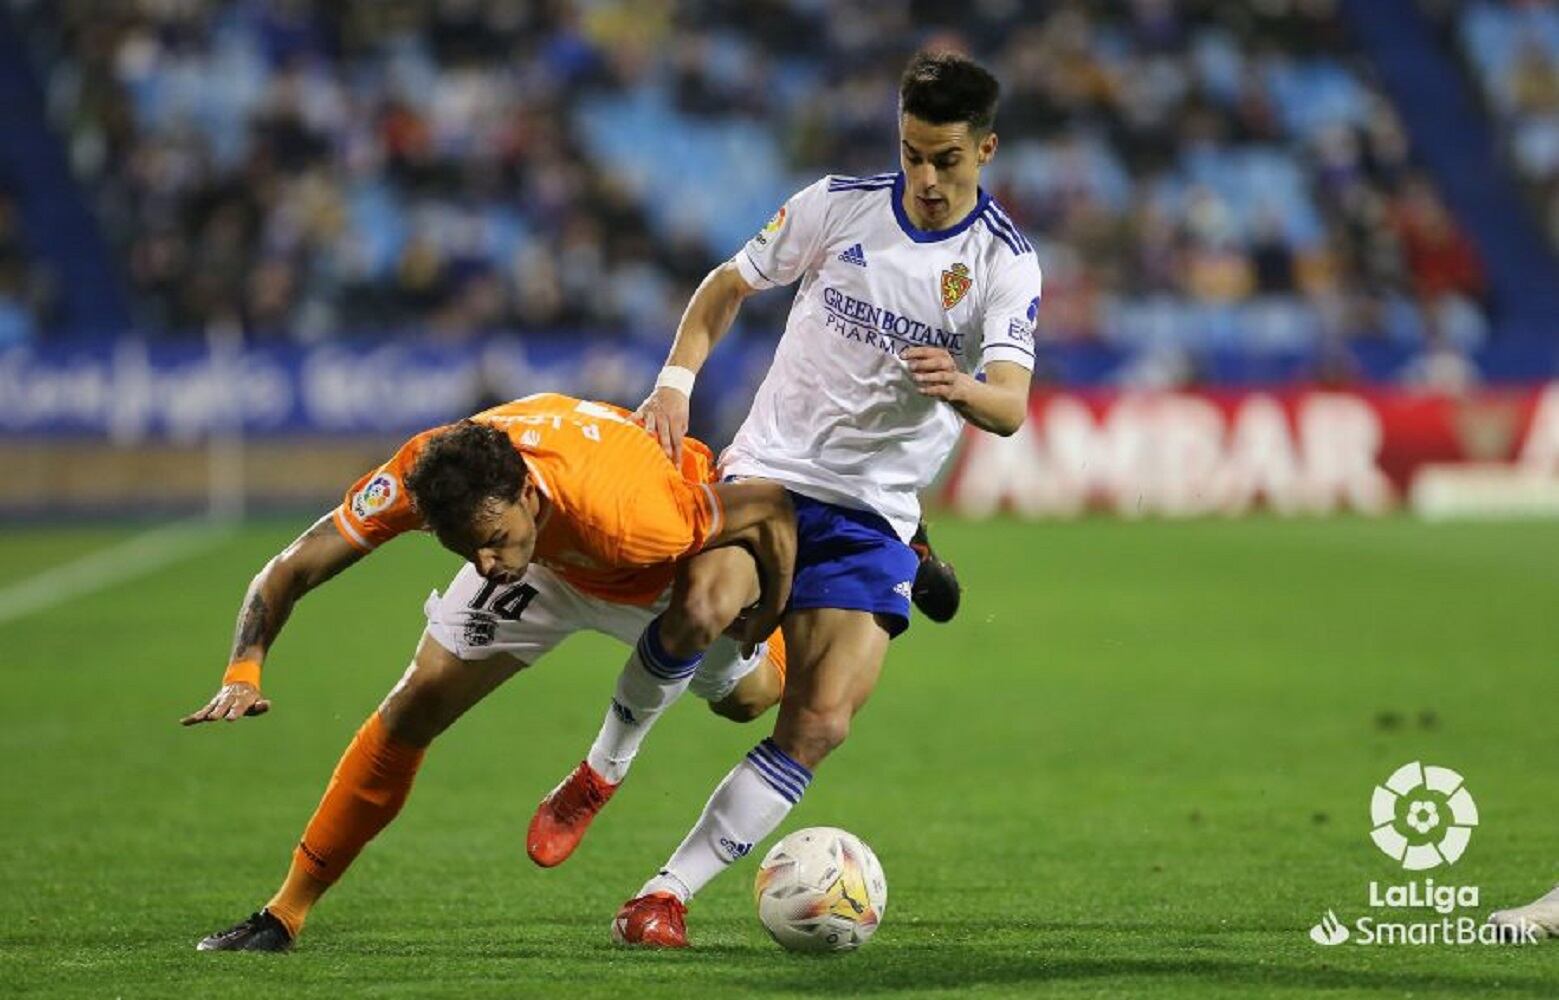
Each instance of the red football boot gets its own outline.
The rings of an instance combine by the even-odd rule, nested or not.
[[[527,836],[527,853],[538,866],[553,867],[567,859],[577,847],[595,816],[611,798],[618,786],[606,781],[583,760],[539,805],[529,825]]]
[[[689,948],[685,923],[686,905],[673,894],[660,892],[634,898],[623,905],[613,922],[612,929],[613,940],[618,944],[659,948]]]

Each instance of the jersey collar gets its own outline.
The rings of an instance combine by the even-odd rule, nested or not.
[[[976,204],[964,218],[950,228],[935,230],[923,230],[916,227],[909,218],[903,204],[906,179],[901,170],[895,176],[891,199],[894,215],[903,233],[916,243],[929,243],[940,242],[960,234],[972,226],[989,204],[990,196],[983,188],[979,189]]]

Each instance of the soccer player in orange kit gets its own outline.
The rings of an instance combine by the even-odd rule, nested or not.
[[[428,744],[470,707],[574,631],[589,627],[635,642],[640,674],[626,670],[612,702],[624,725],[601,736],[591,752],[624,771],[652,720],[701,673],[712,673],[708,697],[715,702],[751,672],[788,599],[795,549],[793,505],[782,487],[759,480],[716,484],[709,449],[692,441],[677,468],[652,437],[615,407],[542,393],[412,437],[388,462],[356,481],[340,504],[278,555],[254,578],[240,613],[231,660],[217,696],[182,721],[186,725],[264,714],[271,705],[260,693],[260,666],[298,598],[398,535],[422,528],[467,560],[443,595],[432,594],[425,607],[429,622],[411,666],[348,746],[295,850],[285,882],[264,907],[238,924],[200,940],[200,950],[286,950],[293,945],[311,908],[404,804]],[[703,657],[708,638],[662,614],[677,583],[677,561],[728,544],[747,548],[759,570],[742,632],[748,654]],[[781,649],[771,649],[765,667],[784,669]]]

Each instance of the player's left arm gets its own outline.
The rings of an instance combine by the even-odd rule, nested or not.
[[[906,350],[903,355],[918,389],[923,395],[948,402],[969,422],[983,430],[1003,436],[1010,436],[1021,427],[1027,414],[1031,375],[1030,370],[1012,361],[992,361],[986,365],[983,381],[960,370],[950,353],[940,348],[918,347]]]

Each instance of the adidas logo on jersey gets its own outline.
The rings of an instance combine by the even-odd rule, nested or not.
[[[841,261],[857,265],[863,268],[867,266],[866,258],[861,243],[856,243],[841,253],[838,258]]]

